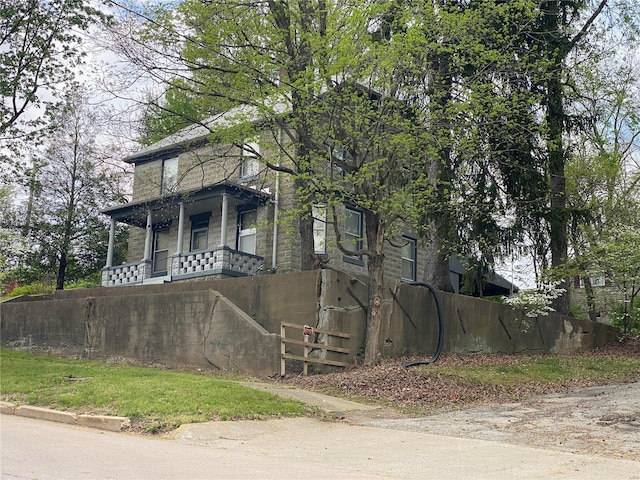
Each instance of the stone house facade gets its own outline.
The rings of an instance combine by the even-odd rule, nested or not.
[[[102,286],[134,285],[257,275],[266,273],[299,271],[302,256],[292,179],[290,175],[267,168],[266,164],[286,165],[289,160],[287,145],[277,147],[282,137],[269,128],[260,128],[262,120],[258,114],[251,120],[254,134],[239,141],[237,133],[225,136],[225,132],[232,129],[240,115],[245,122],[252,112],[231,111],[180,131],[125,158],[126,162],[134,165],[133,195],[129,203],[112,207],[102,212],[111,218],[111,224],[107,263],[102,272]],[[399,233],[392,243],[386,246],[385,275],[389,282],[420,281],[424,271],[423,243],[408,229]],[[316,258],[334,269],[358,276],[366,276],[366,257],[347,256],[337,249],[333,225],[327,221],[328,210],[319,205],[314,210],[314,238]],[[365,240],[362,212],[345,206],[335,220],[347,243],[359,248]],[[121,265],[112,265],[116,223],[129,225],[128,261]],[[459,284],[460,272],[452,264],[451,277],[454,287]]]

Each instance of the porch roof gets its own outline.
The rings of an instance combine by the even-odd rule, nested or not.
[[[147,211],[170,210],[182,203],[192,203],[220,196],[227,194],[257,206],[266,204],[271,197],[269,192],[259,190],[228,181],[208,185],[198,189],[186,190],[152,198],[115,206],[102,210],[102,213],[118,221],[132,225],[142,227],[146,226]]]

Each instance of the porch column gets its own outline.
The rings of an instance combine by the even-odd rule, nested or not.
[[[115,230],[116,222],[113,216],[110,221],[109,239],[108,244],[108,249],[107,254],[106,263],[105,267],[112,267],[113,261],[113,255],[115,236]]]
[[[225,192],[222,196],[222,202],[221,225],[221,233],[220,246],[225,246],[227,242],[226,243],[227,235],[227,226],[228,204],[228,196]]]
[[[144,256],[143,260],[151,260],[152,254],[153,231],[152,226],[153,219],[152,218],[152,211],[148,210],[147,216],[146,231],[145,243]]]
[[[176,254],[182,254],[183,250],[184,223],[185,207],[184,203],[180,203],[179,207],[178,234],[177,245],[177,249]]]

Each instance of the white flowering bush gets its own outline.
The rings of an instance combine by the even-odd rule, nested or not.
[[[532,318],[540,316],[546,316],[551,312],[555,311],[551,306],[552,301],[566,292],[566,289],[558,288],[559,282],[551,284],[542,284],[536,291],[522,291],[505,298],[504,303],[509,305],[516,310],[523,310],[526,316]]]

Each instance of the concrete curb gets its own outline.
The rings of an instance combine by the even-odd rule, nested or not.
[[[0,414],[15,415],[30,418],[49,421],[73,425],[83,426],[98,429],[119,432],[127,428],[131,425],[130,419],[126,417],[95,415],[84,415],[65,412],[39,407],[31,406],[16,406],[8,402],[0,402]]]

